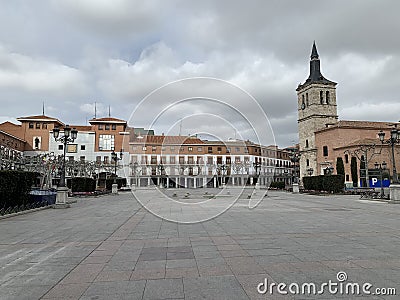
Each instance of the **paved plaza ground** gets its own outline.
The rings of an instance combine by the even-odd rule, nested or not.
[[[94,198],[81,198],[68,209],[48,209],[6,219],[0,220],[0,299],[258,299],[365,299],[399,299],[400,296],[354,296],[325,293],[321,295],[281,295],[277,293],[261,295],[257,291],[258,284],[265,281],[288,284],[310,282],[321,284],[330,281],[338,282],[337,274],[344,271],[347,275],[347,282],[370,283],[375,287],[392,287],[400,289],[400,205],[358,200],[358,196],[319,196],[270,191],[256,209],[248,209],[248,200],[242,197],[226,212],[210,220],[193,224],[179,224],[156,217],[145,209],[128,192]],[[189,199],[200,199],[206,189],[192,190],[175,190],[177,199],[183,199],[186,191],[191,193]],[[140,199],[151,200],[159,196],[155,190],[140,191]],[[219,210],[218,202],[228,198],[215,198],[207,208]],[[170,209],[169,216],[176,217],[180,211]],[[203,212],[193,208],[190,213],[194,214]]]

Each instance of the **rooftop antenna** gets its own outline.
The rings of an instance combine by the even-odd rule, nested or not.
[[[182,126],[182,119],[181,117],[180,123],[179,132],[179,136],[181,136]]]
[[[95,101],[94,106],[94,119],[98,118],[97,117],[97,105]]]

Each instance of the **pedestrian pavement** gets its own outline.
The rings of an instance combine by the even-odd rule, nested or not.
[[[260,294],[257,287],[266,287],[262,283],[314,283],[319,285],[331,281],[339,282],[339,273],[348,277],[340,282],[370,283],[375,287],[400,289],[400,205],[371,201],[362,201],[356,196],[330,195],[320,196],[270,191],[257,207],[250,209],[246,197],[226,202],[232,204],[228,210],[203,221],[196,217],[197,209],[179,211],[177,207],[160,210],[161,201],[156,202],[158,211],[151,210],[145,205],[160,196],[158,190],[141,190],[134,196],[129,192],[92,198],[81,198],[68,209],[49,209],[0,220],[0,299],[339,299],[399,299],[398,296],[333,294],[326,291],[319,295],[282,295],[277,292]],[[168,190],[167,194],[185,205],[196,207],[206,191],[212,194],[223,193],[227,197],[215,198],[207,205],[207,211],[221,211],[221,203],[235,196],[227,190],[222,191],[209,189],[185,190]],[[196,223],[179,223],[160,218],[167,210],[171,218],[181,214],[192,214]]]

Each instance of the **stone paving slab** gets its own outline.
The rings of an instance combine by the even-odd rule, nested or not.
[[[80,199],[67,210],[45,210],[0,220],[0,299],[365,299],[398,299],[398,296],[370,296],[334,295],[327,293],[319,296],[266,294],[262,295],[257,292],[257,286],[266,279],[271,283],[298,283],[311,282],[321,284],[330,280],[335,281],[338,272],[346,272],[349,282],[370,282],[376,287],[391,287],[400,288],[400,254],[400,206],[358,200],[358,196],[324,196],[298,195],[282,192],[270,192],[257,208],[250,210],[246,199],[240,199],[224,214],[201,223],[183,224],[164,220],[148,212],[128,193],[91,199]],[[221,208],[223,201],[213,201],[210,207],[198,209],[191,208],[194,214]],[[192,199],[201,198],[205,190],[190,190]],[[142,193],[148,198],[157,197],[158,192],[149,190]],[[173,214],[180,214],[179,210],[174,208]],[[220,190],[211,190],[215,195]],[[177,190],[178,194],[187,190]]]

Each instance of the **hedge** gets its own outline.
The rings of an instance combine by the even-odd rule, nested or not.
[[[117,178],[116,179],[119,190],[122,186],[126,186],[127,180],[126,182],[126,178],[122,178],[119,177]],[[111,190],[112,189],[112,185],[114,182],[114,178],[107,178],[106,183],[106,188],[107,190]]]
[[[38,175],[37,173],[31,172],[11,170],[0,170],[0,208],[5,208],[23,205],[27,204],[29,200],[29,193],[33,184],[35,183],[36,178]]]
[[[82,177],[76,177],[68,179],[67,180],[67,184],[68,188],[70,188],[72,192],[94,192],[96,188],[96,182],[97,181],[92,178]]]
[[[281,181],[273,181],[272,183],[271,181],[270,188],[285,189],[285,182]]]
[[[303,182],[304,188],[305,190],[324,191],[337,193],[342,191],[344,188],[344,176],[342,175],[318,175],[320,176],[315,176],[303,177]]]

